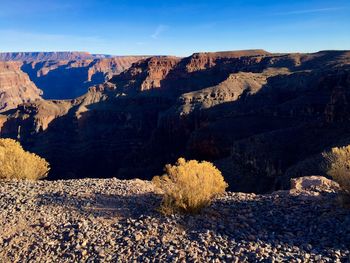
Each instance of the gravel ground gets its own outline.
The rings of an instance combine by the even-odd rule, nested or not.
[[[36,182],[18,181],[0,181],[0,262],[164,262],[350,262],[350,210],[339,207],[336,195],[333,190],[295,191],[282,191],[267,195],[259,195],[228,192],[200,214],[196,215],[178,215],[166,217],[158,213],[156,209],[160,201],[150,182],[138,180],[121,180],[113,179],[90,179],[59,181],[40,181]]]

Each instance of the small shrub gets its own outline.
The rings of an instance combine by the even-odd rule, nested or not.
[[[322,154],[329,163],[328,174],[330,176],[339,184],[343,191],[342,201],[345,203],[350,203],[350,165],[350,145],[343,147],[338,147],[332,148],[331,152]]]
[[[165,169],[165,175],[161,176],[156,176],[151,180],[157,187],[161,189],[164,195],[160,210],[165,214],[170,214],[178,211],[190,213],[195,213],[204,207],[210,204],[214,197],[224,192],[227,187],[228,186],[220,172],[212,163],[204,161],[200,162],[193,160],[187,161],[183,158],[179,158],[175,165],[166,164]]]
[[[46,177],[50,168],[48,162],[44,159],[32,153],[24,151],[19,142],[11,139],[0,139],[0,179],[26,179],[35,180],[40,179]]]

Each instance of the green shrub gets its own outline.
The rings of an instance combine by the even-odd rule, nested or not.
[[[193,160],[187,161],[183,158],[179,158],[175,165],[171,165],[169,164],[165,166],[165,175],[161,176],[156,176],[151,180],[157,187],[161,189],[164,195],[160,210],[167,215],[179,211],[189,213],[195,213],[204,207],[209,205],[216,196],[224,192],[228,186],[220,172],[212,163],[204,161],[200,162]]]
[[[49,171],[49,166],[48,162],[44,159],[32,153],[24,151],[19,142],[11,139],[0,139],[0,179],[24,179],[35,180],[40,179],[46,177]]]

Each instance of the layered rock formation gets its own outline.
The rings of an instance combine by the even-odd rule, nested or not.
[[[26,104],[2,117],[1,137],[20,137],[25,147],[46,157],[52,165],[51,178],[101,177],[116,176],[122,178],[138,177],[149,178],[162,172],[163,164],[174,161],[180,156],[213,161],[222,171],[232,190],[264,192],[282,188],[289,184],[289,177],[322,173],[319,160],[321,152],[335,146],[349,144],[350,135],[348,107],[350,80],[350,51],[325,51],[312,54],[272,54],[259,50],[233,52],[197,53],[187,58],[165,57],[153,57],[139,61],[104,85],[98,85],[78,99],[61,102],[41,102]]]
[[[68,99],[75,98],[87,92],[88,88],[94,85],[103,83],[114,75],[118,74],[131,66],[135,62],[146,57],[136,56],[127,56],[113,57],[105,55],[94,55],[84,52],[20,52],[16,53],[0,53],[0,61],[6,61],[0,63],[0,111],[4,111],[11,109],[24,102],[29,102],[38,99],[42,96],[46,99]]]
[[[20,104],[26,102],[30,102],[42,99],[41,98],[42,91],[35,86],[35,85],[24,72],[20,70],[21,64],[20,62],[0,62],[0,112],[15,108]]]
[[[87,89],[91,86],[103,83],[114,75],[118,74],[131,66],[135,62],[146,57],[130,56],[107,58],[95,59],[59,60],[33,61],[23,64],[22,70],[28,74],[30,78],[38,87],[44,91],[43,97],[47,99],[68,99],[75,98],[82,95],[87,92]]]
[[[28,62],[33,61],[41,61],[56,60],[54,61],[61,60],[82,60],[86,59],[107,58],[112,56],[106,55],[101,55],[91,54],[87,52],[2,52],[4,53],[0,53],[0,61],[24,61]]]

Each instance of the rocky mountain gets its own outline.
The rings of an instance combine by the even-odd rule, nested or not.
[[[260,50],[231,52],[197,53],[185,58],[169,57],[151,57],[136,62],[129,68],[102,85],[97,85],[77,99],[61,101],[41,101],[23,104],[15,110],[7,111],[0,119],[0,137],[20,137],[24,146],[48,159],[52,166],[51,178],[105,177],[115,176],[121,178],[149,178],[156,174],[160,174],[165,163],[173,162],[180,156],[213,161],[219,167],[232,190],[266,192],[287,187],[290,177],[314,174],[323,174],[321,153],[331,147],[349,144],[350,134],[349,125],[350,51],[325,51],[309,54],[273,54]]]
[[[26,102],[30,102],[38,100],[41,100],[42,91],[35,86],[35,85],[24,72],[21,71],[21,62],[0,62],[0,112],[15,108],[20,104]]]

